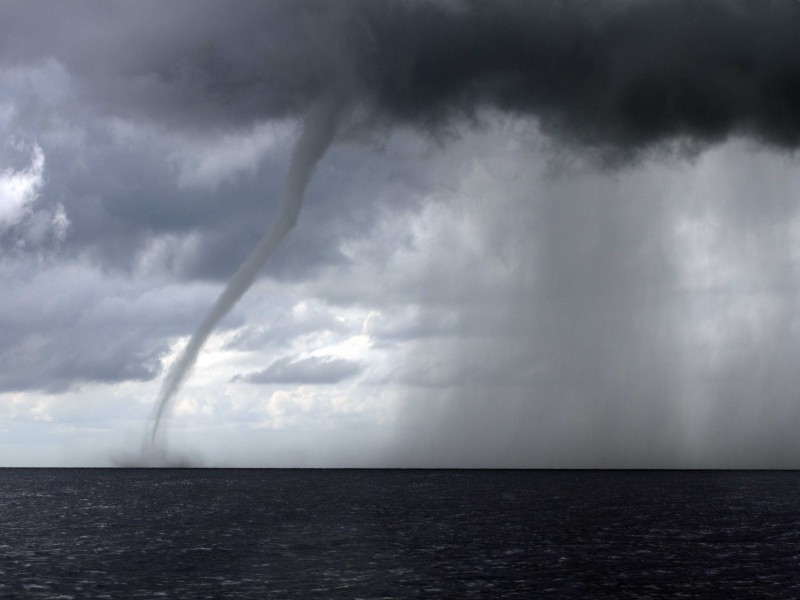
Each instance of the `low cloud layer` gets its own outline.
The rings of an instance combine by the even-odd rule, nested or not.
[[[284,357],[273,362],[263,370],[240,376],[235,377],[233,381],[241,381],[257,384],[297,384],[302,385],[313,384],[335,384],[359,374],[362,368],[357,362],[327,357],[312,357],[300,358]]]

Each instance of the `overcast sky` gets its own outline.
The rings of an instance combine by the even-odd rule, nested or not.
[[[330,93],[340,98],[333,140],[312,173],[299,220],[256,281],[211,335],[189,377],[169,406],[165,430],[170,461],[207,466],[396,467],[800,467],[800,244],[800,5],[795,2],[452,2],[8,2],[0,13],[0,466],[102,466],[137,463],[163,378],[232,275],[266,233],[278,211],[293,151],[309,112]]]

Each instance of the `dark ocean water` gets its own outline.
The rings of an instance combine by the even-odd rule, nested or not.
[[[50,598],[686,598],[800,598],[800,472],[501,471],[0,469],[0,597]]]

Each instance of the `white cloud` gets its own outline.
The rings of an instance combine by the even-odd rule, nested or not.
[[[27,167],[19,170],[8,168],[0,174],[0,236],[15,229],[13,236],[18,247],[37,247],[51,240],[58,244],[65,240],[71,223],[63,204],[58,203],[51,207],[36,208],[44,184],[45,158],[44,151],[37,143],[30,148],[31,158]]]
[[[5,169],[0,175],[0,235],[19,223],[30,212],[31,206],[37,199],[44,180],[45,156],[40,146],[34,145],[32,149],[31,163],[22,170]]]

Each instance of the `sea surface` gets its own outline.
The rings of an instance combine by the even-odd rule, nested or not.
[[[77,469],[0,469],[0,598],[568,598],[800,598],[800,472],[611,471]]]

